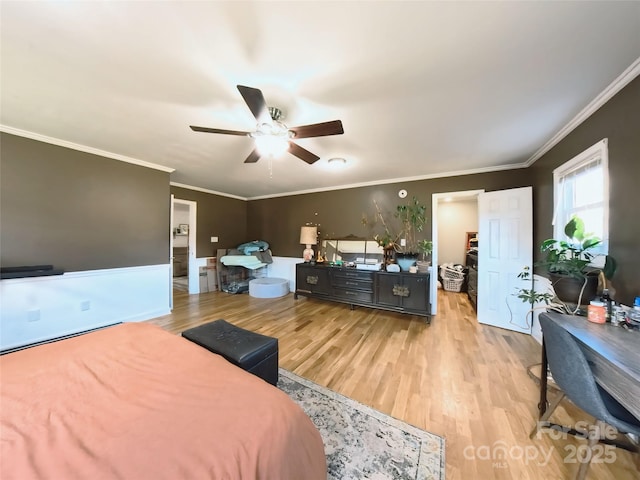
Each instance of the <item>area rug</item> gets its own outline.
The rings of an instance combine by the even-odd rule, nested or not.
[[[374,479],[441,480],[445,478],[444,438],[417,428],[280,368],[278,387],[303,408],[319,430],[323,439],[327,460],[328,478],[338,480]]]

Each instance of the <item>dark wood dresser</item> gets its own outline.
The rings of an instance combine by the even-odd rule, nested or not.
[[[423,316],[430,322],[431,309],[429,293],[429,274],[422,274],[403,272],[391,272],[360,270],[350,267],[340,267],[318,264],[301,263],[296,265],[296,289],[293,297],[297,299],[299,295],[349,304],[353,307],[361,306]]]

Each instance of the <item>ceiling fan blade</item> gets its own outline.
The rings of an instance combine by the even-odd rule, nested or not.
[[[325,136],[343,134],[344,132],[343,126],[340,120],[331,121],[303,126],[291,127],[289,130],[294,133],[295,138],[303,138]]]
[[[244,162],[245,163],[253,163],[257,162],[260,158],[260,154],[257,149],[254,149],[249,155]]]
[[[195,126],[189,126],[194,131],[199,132],[212,133],[225,134],[243,136],[248,136],[250,132],[230,130],[212,128]]]
[[[320,157],[298,145],[296,143],[289,141],[289,147],[288,151],[295,156],[301,159],[309,164],[315,163]]]
[[[261,90],[250,87],[239,85],[237,87],[244,100],[259,124],[267,123],[271,124],[272,120],[268,110],[267,105]]]

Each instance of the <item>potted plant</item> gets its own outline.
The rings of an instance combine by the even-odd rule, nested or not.
[[[422,232],[423,228],[426,223],[426,206],[420,203],[415,196],[411,201],[404,204],[397,205],[394,216],[400,220],[402,227],[400,234],[401,238],[405,238],[406,242],[404,246],[401,245],[396,251],[403,253],[416,255],[419,253],[418,244],[416,233]]]
[[[421,273],[426,273],[430,265],[430,261],[427,260],[432,251],[433,247],[433,242],[429,240],[423,239],[418,242],[417,246],[418,250],[422,255],[422,260],[417,261],[418,271]]]
[[[606,279],[611,279],[616,269],[616,263],[612,256],[606,256],[604,267],[600,269],[591,265],[597,255],[594,250],[603,241],[592,234],[585,232],[584,223],[580,218],[574,215],[565,226],[564,230],[567,240],[547,239],[541,245],[541,251],[546,254],[544,260],[535,264],[546,268],[558,299],[577,305],[588,304],[597,294],[599,277],[602,273]]]
[[[385,216],[374,199],[376,213],[374,221],[369,221],[365,215],[362,223],[366,225],[380,223],[384,229],[383,233],[374,235],[374,239],[388,252],[395,252],[396,261],[403,271],[408,271],[410,266],[414,265],[421,251],[418,246],[417,233],[422,232],[426,223],[426,206],[420,202],[417,198],[413,197],[413,199],[405,204],[397,205],[393,215],[395,222]]]

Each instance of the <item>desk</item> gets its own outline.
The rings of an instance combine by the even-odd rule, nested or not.
[[[585,317],[558,314],[553,312],[541,313],[567,331],[575,338],[591,365],[594,376],[598,384],[608,392],[635,416],[640,419],[640,332],[632,331],[608,324],[597,324],[589,322]],[[543,338],[540,401],[539,407],[540,417],[546,412],[547,361]]]

